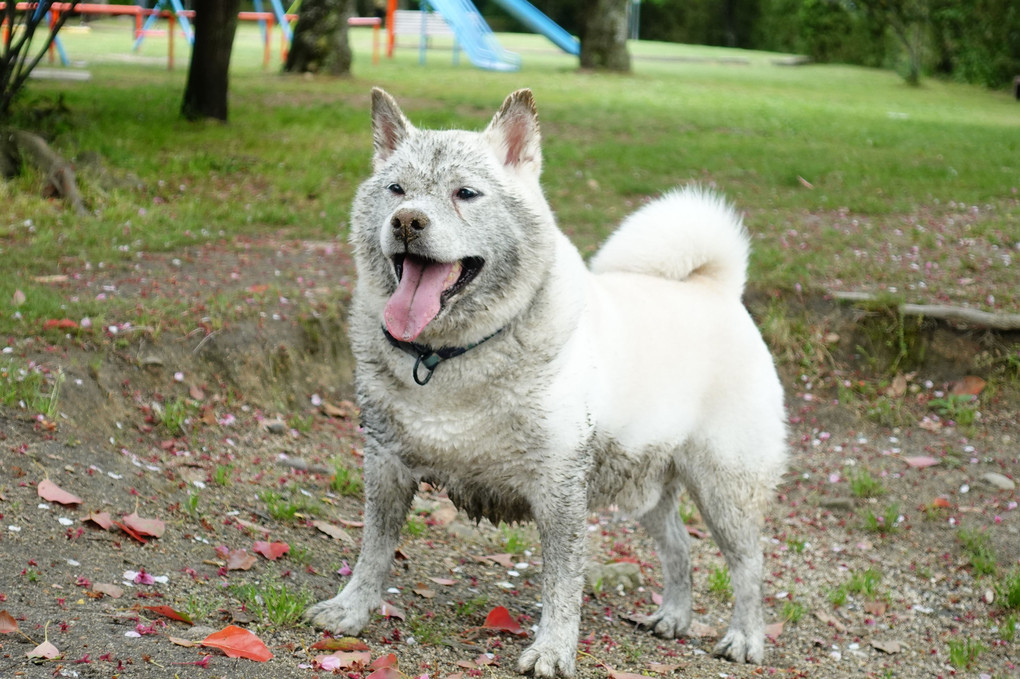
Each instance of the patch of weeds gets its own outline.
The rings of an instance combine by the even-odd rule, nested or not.
[[[865,514],[863,526],[866,530],[884,535],[888,535],[896,533],[900,515],[898,503],[893,503],[884,510],[881,515],[877,515],[870,510]]]
[[[469,617],[474,615],[484,609],[488,603],[488,595],[480,595],[466,601],[457,602],[455,609],[456,614],[460,617]]]
[[[1012,642],[1016,636],[1018,624],[1017,619],[1017,614],[1014,613],[1007,616],[999,626],[999,636],[1003,641]]]
[[[978,416],[977,403],[977,398],[970,394],[948,394],[942,398],[931,399],[928,403],[941,417],[948,419],[963,427],[968,427],[974,424]]]
[[[222,607],[223,602],[219,597],[201,596],[190,595],[183,607],[183,612],[186,613],[193,622],[197,622],[210,616]]]
[[[59,370],[54,374],[51,385],[46,374],[35,365],[20,366],[11,361],[0,367],[0,404],[16,407],[43,414],[51,420],[56,416],[60,393],[65,377],[63,371]]]
[[[806,608],[803,604],[788,599],[783,605],[780,615],[784,621],[795,624],[803,617],[806,612]]]
[[[199,514],[199,505],[200,495],[194,490],[189,492],[187,499],[184,501],[184,507],[190,517],[197,518]]]
[[[445,625],[433,615],[429,614],[422,615],[415,615],[411,617],[408,623],[411,635],[418,644],[429,646],[434,646],[440,644],[443,640],[445,636]]]
[[[404,526],[404,532],[408,535],[415,538],[423,536],[427,531],[427,527],[425,522],[422,518],[415,516],[410,516]]]
[[[679,514],[683,524],[688,525],[693,524],[697,519],[698,514],[696,506],[692,503],[686,501],[682,501],[679,506]]]
[[[868,418],[872,421],[883,426],[892,427],[901,426],[907,423],[908,419],[904,413],[901,399],[896,398],[885,395],[880,395],[868,406],[865,412]]]
[[[732,595],[732,590],[730,574],[726,566],[720,567],[713,567],[708,578],[708,587],[710,592],[722,599],[729,599]]]
[[[306,547],[293,547],[287,554],[288,558],[297,565],[305,566],[311,563],[311,550]]]
[[[848,479],[851,491],[855,497],[862,498],[875,498],[885,494],[886,490],[881,481],[873,477],[868,470],[861,468],[856,468],[848,475]]]
[[[155,409],[155,415],[158,423],[165,427],[171,435],[176,436],[184,434],[192,416],[196,411],[195,405],[187,399],[174,397]]]
[[[293,625],[299,621],[303,612],[312,602],[312,594],[304,589],[294,591],[282,583],[264,583],[258,584],[247,583],[230,586],[229,591],[249,609],[256,612],[262,620],[267,621],[277,627],[283,627]]]
[[[507,551],[512,554],[522,554],[529,548],[531,544],[524,531],[520,526],[511,526],[503,522],[499,523],[499,529],[502,535],[503,542]]]
[[[786,543],[790,551],[796,554],[803,553],[807,545],[807,541],[802,538],[796,538],[791,536],[786,538]]]
[[[860,304],[868,314],[858,322],[855,329],[858,335],[857,351],[877,371],[892,375],[901,372],[906,372],[923,364],[928,346],[924,331],[924,320],[918,317],[906,316],[900,313],[899,306],[903,300],[893,295],[884,295]]]
[[[314,515],[318,508],[316,502],[308,498],[301,497],[293,498],[272,490],[266,490],[259,494],[260,499],[265,502],[269,515],[275,519],[285,521],[293,521],[301,515]]]
[[[334,473],[330,480],[330,488],[342,496],[358,496],[362,494],[364,486],[361,471],[348,467],[338,460],[334,460]]]
[[[311,432],[312,427],[314,420],[314,416],[310,415],[304,416],[294,414],[286,421],[289,428],[297,431],[303,434],[307,434]]]
[[[979,531],[967,529],[961,529],[957,536],[965,555],[969,560],[973,574],[977,576],[994,575],[997,571],[997,559],[987,534]]]
[[[1011,572],[1003,577],[996,585],[997,600],[1000,606],[1009,611],[1020,611],[1020,569],[1014,568]]]
[[[832,589],[828,594],[829,601],[835,606],[839,607],[846,603],[851,593],[866,599],[873,599],[877,596],[879,583],[882,577],[881,572],[869,567],[867,570],[855,573],[851,576],[850,580],[837,588]]]
[[[980,641],[975,639],[968,638],[964,639],[949,640],[948,644],[949,650],[949,662],[954,668],[961,669],[965,669],[972,666],[980,654],[987,650],[987,646]]]
[[[217,465],[212,475],[211,479],[213,483],[221,487],[225,487],[229,486],[232,480],[233,470],[234,469],[233,465]]]

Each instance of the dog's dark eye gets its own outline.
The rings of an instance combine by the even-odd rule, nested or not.
[[[476,198],[482,194],[478,191],[468,187],[464,187],[459,189],[458,189],[455,195],[458,199],[467,201]]]
[[[401,196],[405,194],[405,192],[402,186],[396,183],[392,183],[387,188],[392,194]]]

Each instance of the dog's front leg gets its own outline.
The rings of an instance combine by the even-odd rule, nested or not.
[[[382,603],[382,590],[415,490],[415,482],[399,459],[380,445],[370,439],[365,441],[364,474],[366,500],[361,551],[351,579],[338,595],[331,599],[319,602],[306,611],[305,616],[313,625],[343,634],[357,635],[367,623],[372,613]]]
[[[542,580],[542,613],[535,641],[521,655],[517,669],[523,673],[532,672],[536,677],[552,678],[558,673],[566,677],[574,675],[586,551],[586,493],[582,483],[571,478],[572,483],[565,483],[553,488],[548,488],[532,506],[533,515],[540,533],[543,565]]]

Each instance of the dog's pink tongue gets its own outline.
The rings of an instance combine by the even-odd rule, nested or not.
[[[428,262],[411,257],[405,257],[402,268],[402,275],[396,290],[387,303],[384,310],[384,319],[388,332],[394,337],[404,341],[413,341],[439,312],[441,305],[440,298],[455,263]]]

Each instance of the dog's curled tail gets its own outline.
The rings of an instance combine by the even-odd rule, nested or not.
[[[744,288],[750,245],[741,217],[732,205],[719,195],[697,186],[689,186],[672,191],[646,205],[627,218],[591,260],[591,269],[594,273],[623,272],[644,274],[673,280],[709,283],[728,294],[741,296]]]

